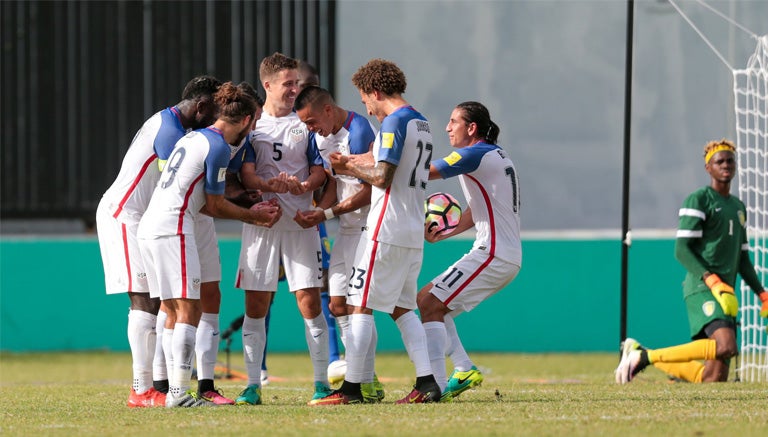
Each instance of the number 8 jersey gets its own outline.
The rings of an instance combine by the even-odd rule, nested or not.
[[[371,205],[367,223],[368,236],[372,240],[402,247],[415,248],[423,248],[424,236],[424,210],[425,192],[429,174],[429,167],[432,154],[432,137],[428,121],[411,106],[403,106],[383,119],[380,131],[374,142],[373,156],[377,163],[383,161],[397,166],[391,185],[385,189],[372,186]]]

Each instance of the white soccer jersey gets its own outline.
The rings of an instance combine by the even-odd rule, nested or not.
[[[135,136],[124,158],[118,175],[116,179],[103,196],[101,203],[114,218],[122,222],[129,221],[138,222],[146,209],[160,175],[156,159],[167,159],[177,141],[185,135],[185,130],[180,122],[179,111],[175,106],[163,110],[155,114],[147,120]]]
[[[211,126],[188,134],[179,141],[165,166],[152,198],[139,226],[138,235],[140,239],[150,239],[163,236],[178,235],[193,235],[195,217],[205,203],[205,193],[223,195],[225,186],[225,175],[233,148],[225,142],[220,130]]]
[[[275,117],[264,112],[261,118],[257,121],[255,130],[249,135],[250,146],[247,151],[245,161],[255,163],[256,175],[265,180],[276,177],[282,172],[295,176],[302,182],[309,177],[309,167],[315,165],[322,165],[322,160],[314,144],[310,144],[309,132],[305,125],[295,113],[280,117]],[[303,230],[293,219],[297,211],[304,211],[312,208],[312,192],[296,195],[289,193],[273,193],[265,192],[262,197],[265,201],[276,197],[280,200],[280,205],[284,212],[279,220],[271,229],[278,230]]]
[[[368,152],[371,144],[375,139],[375,130],[368,119],[357,113],[349,110],[347,119],[339,131],[326,137],[315,134],[314,138],[319,152],[323,159],[323,164],[327,169],[331,169],[329,158],[331,154],[337,151],[345,155],[356,154],[364,154]],[[340,233],[348,233],[352,232],[358,234],[365,223],[370,207],[367,205],[359,209],[343,214],[339,218]],[[360,180],[351,176],[334,174],[337,184],[337,199],[341,201],[359,192],[362,188]]]
[[[398,109],[384,119],[379,133],[374,143],[373,155],[377,162],[382,161],[397,165],[393,181],[386,190],[372,186],[371,206],[367,222],[368,235],[371,240],[409,248],[423,248],[425,190],[428,179],[429,168],[432,152],[432,137],[428,121],[410,105]]]
[[[480,248],[505,261],[520,265],[522,256],[520,236],[520,192],[518,175],[512,162],[500,146],[483,143],[477,143],[473,145],[458,149],[446,157],[432,162],[443,178],[459,175],[459,180],[472,216],[477,233],[473,248]]]

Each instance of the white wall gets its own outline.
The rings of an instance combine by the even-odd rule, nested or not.
[[[461,101],[477,100],[485,104],[501,129],[500,143],[511,153],[521,177],[524,230],[575,229],[619,229],[621,224],[621,177],[624,113],[626,1],[374,1],[340,0],[338,4],[338,32],[337,99],[341,105],[361,113],[365,110],[349,79],[359,66],[376,57],[391,59],[403,69],[409,82],[405,98],[432,122],[438,153],[450,152],[444,128],[452,108]],[[635,2],[635,22],[631,192],[631,227],[636,228],[675,228],[678,206],[690,191],[709,182],[700,156],[707,140],[734,136],[731,72],[705,43],[668,3],[651,0]],[[678,1],[682,8],[733,66],[742,66],[755,47],[752,38],[694,1]],[[706,1],[758,35],[768,33],[768,1]],[[428,190],[461,193],[455,180],[433,183]]]

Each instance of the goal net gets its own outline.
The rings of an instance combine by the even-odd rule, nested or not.
[[[759,38],[755,52],[750,56],[745,69],[733,69],[738,159],[739,195],[747,209],[747,228],[750,239],[750,250],[758,277],[763,284],[768,284],[768,35]],[[737,371],[738,378],[747,382],[768,382],[768,334],[765,320],[760,317],[761,302],[742,279],[740,287],[740,353]]]

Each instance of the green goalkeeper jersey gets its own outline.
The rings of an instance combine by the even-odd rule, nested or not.
[[[702,274],[707,271],[716,274],[726,283],[732,286],[736,286],[736,276],[739,271],[742,256],[748,257],[748,247],[746,227],[746,209],[743,203],[735,196],[724,197],[708,186],[694,192],[686,198],[679,212],[679,225],[676,237],[676,255],[687,271],[684,286],[686,296],[696,291],[702,283]]]

